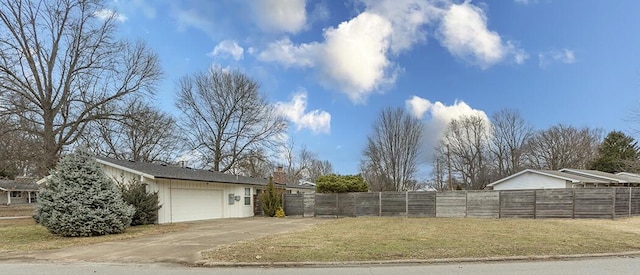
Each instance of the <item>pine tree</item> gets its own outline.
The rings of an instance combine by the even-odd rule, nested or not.
[[[127,184],[118,184],[125,202],[135,207],[135,212],[132,217],[131,225],[134,226],[139,225],[152,224],[157,221],[158,211],[160,209],[158,192],[146,192],[146,185],[136,180],[132,180]]]
[[[611,131],[600,145],[598,149],[598,156],[591,164],[590,169],[612,173],[623,172],[637,172],[639,167],[639,160],[640,152],[636,141],[632,137],[628,136],[621,132],[617,131]]]
[[[92,236],[122,233],[130,224],[135,209],[123,201],[120,191],[112,180],[106,176],[94,158],[85,151],[80,150],[62,158],[52,172],[46,184],[41,190],[39,196],[39,203],[34,216],[37,222],[46,227],[50,233],[67,237]]]
[[[261,205],[265,215],[270,217],[274,217],[278,208],[282,207],[281,191],[280,193],[275,187],[272,178],[270,178],[268,183],[267,188],[264,193],[261,194],[260,199]]]

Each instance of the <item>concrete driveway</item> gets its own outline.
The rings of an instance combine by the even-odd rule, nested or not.
[[[304,229],[316,224],[328,221],[323,219],[303,218],[286,218],[282,219],[274,218],[254,217],[250,218],[222,219],[193,222],[189,222],[190,226],[183,231],[126,240],[116,241],[77,247],[10,255],[14,259],[54,261],[59,262],[76,262],[81,261],[94,262],[141,263],[168,262],[192,265],[197,265],[204,261],[201,256],[202,251],[209,250],[218,246],[235,242],[254,239],[268,235]]]

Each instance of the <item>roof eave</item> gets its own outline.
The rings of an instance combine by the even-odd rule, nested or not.
[[[562,168],[564,169],[559,170],[560,172],[569,171],[585,176],[589,177],[589,176],[611,181],[617,183],[629,183],[629,182],[625,180],[617,179],[599,175],[597,175],[585,172],[578,170],[566,168]]]
[[[149,174],[133,169],[116,164],[113,163],[108,161],[97,158],[96,157],[96,161],[101,164],[109,166],[128,172],[135,174],[152,179],[156,179],[157,178],[153,175]]]

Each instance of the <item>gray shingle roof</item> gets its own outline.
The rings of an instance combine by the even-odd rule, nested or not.
[[[175,166],[152,163],[137,162],[121,160],[103,157],[95,157],[99,162],[107,165],[123,167],[140,173],[149,175],[155,178],[198,181],[209,182],[231,183],[236,184],[267,185],[267,180],[262,178],[256,178],[232,175],[219,172],[204,170],[179,167]]]
[[[0,190],[5,191],[38,191],[39,187],[35,182],[31,182],[25,183],[12,180],[0,180]]]

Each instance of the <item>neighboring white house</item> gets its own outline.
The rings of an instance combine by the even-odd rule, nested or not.
[[[147,191],[158,192],[161,207],[158,214],[158,223],[168,223],[221,218],[227,218],[250,217],[254,215],[253,196],[257,189],[263,189],[267,184],[267,180],[263,179],[239,176],[210,171],[157,164],[127,161],[101,157],[96,157],[97,161],[101,166],[105,174],[117,181],[126,183],[133,180],[137,180],[147,185]]]
[[[487,189],[500,190],[515,190],[538,189],[552,189],[565,188],[588,187],[630,186],[640,186],[640,177],[634,177],[622,175],[618,175],[594,170],[566,169],[566,168],[558,171],[552,170],[543,170],[527,169],[504,178],[487,185]]]
[[[620,174],[614,174],[595,170],[591,170],[573,169],[566,168],[559,170],[561,172],[585,177],[606,182],[604,186],[608,187],[611,186],[621,187],[640,186],[640,177],[636,176],[630,176],[635,174],[628,173]],[[601,187],[602,185],[595,187]],[[586,187],[591,187],[587,185]]]
[[[298,184],[289,184],[285,185],[285,187],[286,193],[291,194],[302,194],[306,193],[308,194],[315,193],[315,183],[308,184],[306,183],[302,183],[302,182]]]

